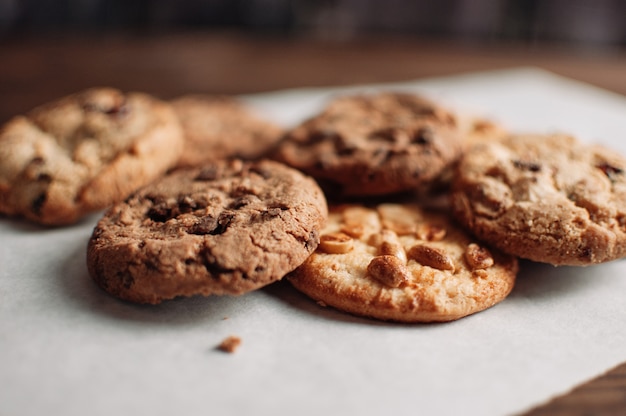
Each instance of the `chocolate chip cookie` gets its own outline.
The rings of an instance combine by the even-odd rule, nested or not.
[[[451,321],[484,310],[503,300],[512,290],[518,268],[517,259],[491,249],[471,237],[452,221],[446,213],[428,211],[414,204],[383,203],[374,206],[354,205],[331,206],[328,223],[322,231],[318,248],[302,265],[289,275],[288,280],[298,289],[323,305],[328,305],[353,314],[384,320],[407,322]]]
[[[461,150],[461,139],[458,124],[454,115],[450,112],[419,96],[404,93],[387,92],[369,95],[353,95],[334,98],[322,112],[289,131],[279,145],[274,157],[313,176],[331,196],[356,196],[386,195],[408,191],[418,191],[425,188],[459,157]]]
[[[281,138],[282,130],[279,126],[258,116],[242,102],[233,97],[193,94],[180,97],[171,102],[179,118],[185,137],[185,148],[177,166],[197,166],[207,162],[225,158],[257,159],[265,155]]]
[[[89,212],[100,210],[128,196],[131,192],[155,179],[176,163],[182,151],[183,137],[178,121],[170,105],[144,93],[126,93],[110,88],[93,88],[38,107],[24,116],[18,116],[7,122],[0,132],[0,213],[24,217],[43,224],[56,225],[73,223]]]
[[[232,160],[215,162],[200,168],[179,169],[135,193],[125,201],[112,207],[98,223],[88,244],[87,263],[90,274],[99,286],[114,296],[134,302],[155,304],[178,296],[242,294],[276,281],[302,263],[319,244],[319,232],[327,217],[326,199],[315,182],[298,171],[273,161],[247,162]]]
[[[455,214],[459,221],[479,238],[504,251],[526,259],[558,265],[591,265],[623,257],[626,253],[626,159],[614,151],[597,145],[587,145],[568,135],[555,134],[551,135],[511,135],[504,140],[480,143],[468,150],[461,160],[456,174],[452,202]]]

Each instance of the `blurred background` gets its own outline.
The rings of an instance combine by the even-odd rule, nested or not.
[[[479,42],[505,40],[518,40],[526,42],[566,42],[583,46],[606,47],[626,46],[626,1],[622,0],[339,0],[54,0],[0,0],[0,32],[4,36],[58,32],[79,32],[128,31],[148,33],[171,31],[206,29],[234,29],[249,32],[343,40],[365,35],[386,34],[453,38]]]
[[[42,103],[96,84],[112,86],[125,90],[141,90],[165,98],[193,92],[216,94],[244,94],[289,88],[403,81],[429,77],[524,66],[533,66],[626,95],[626,0],[95,0],[0,0],[0,122]]]

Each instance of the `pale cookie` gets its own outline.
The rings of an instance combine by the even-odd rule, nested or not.
[[[589,265],[608,261],[623,257],[626,253],[626,159],[611,150],[598,146],[586,145],[567,135],[515,135],[499,142],[484,142],[476,145],[465,154],[458,167],[452,199],[453,209],[458,220],[480,239],[506,252],[526,259],[558,265]]]
[[[518,266],[517,259],[490,249],[470,237],[450,220],[446,214],[426,211],[415,204],[386,204],[369,207],[358,205],[342,205],[331,208],[328,224],[322,232],[318,249],[287,278],[295,287],[320,303],[354,314],[378,319],[405,322],[451,321],[488,308],[503,300],[513,288]]]
[[[37,108],[24,116],[15,117],[4,125],[0,133],[0,213],[24,217],[43,224],[56,225],[73,223],[86,214],[106,207],[128,196],[131,192],[155,179],[176,163],[182,151],[182,133],[177,119],[170,105],[145,94],[139,93],[125,93],[109,88],[94,88],[72,95]]]
[[[198,166],[204,163],[226,158],[239,158],[251,160],[264,156],[278,141],[282,135],[282,129],[277,125],[258,116],[242,102],[233,97],[200,95],[186,95],[173,100],[172,104],[179,118],[185,137],[185,148],[178,164],[180,167]]]
[[[155,304],[178,296],[204,295],[243,294],[278,280],[303,262],[318,245],[319,232],[327,217],[326,199],[316,183],[296,170],[272,161],[248,162],[233,160],[212,163],[202,168],[180,169],[142,189],[123,202],[112,207],[98,223],[88,244],[87,264],[90,274],[99,286],[114,296],[134,302]]]
[[[318,180],[331,196],[367,196],[419,191],[429,187],[459,156],[461,151],[460,130],[454,114],[421,97],[403,93],[380,93],[369,95],[357,95],[340,97],[333,99],[322,112],[289,131],[279,145],[274,157],[309,174]]]

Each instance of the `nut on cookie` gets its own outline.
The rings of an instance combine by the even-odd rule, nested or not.
[[[411,323],[455,320],[491,307],[506,298],[513,288],[518,268],[517,258],[492,249],[474,239],[464,231],[445,213],[429,211],[415,204],[401,203],[381,203],[370,206],[351,204],[331,206],[328,223],[321,233],[321,241],[332,235],[330,241],[339,241],[342,245],[339,251],[333,245],[329,251],[322,243],[311,256],[287,277],[293,286],[319,303],[353,314],[377,319]],[[346,225],[355,222],[366,224],[361,233],[348,235],[342,232]],[[424,230],[438,230],[431,233]]]

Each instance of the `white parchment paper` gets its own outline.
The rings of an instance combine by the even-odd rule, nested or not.
[[[535,406],[626,360],[626,261],[618,261],[588,268],[559,267],[523,262],[516,288],[504,302],[486,311],[452,323],[428,325],[389,324],[358,318],[320,307],[282,282],[245,296],[179,299],[157,306],[139,306],[121,302],[100,291],[90,280],[85,265],[86,243],[99,214],[95,214],[75,226],[55,229],[42,228],[22,221],[0,218],[0,415],[278,415],[510,415]],[[396,84],[327,90],[305,89],[244,97],[255,109],[288,126],[310,116],[333,94],[378,89],[401,89],[425,94],[459,110],[489,117],[516,131],[571,132],[586,142],[598,141],[626,154],[626,98],[533,69],[518,69]],[[228,335],[239,335],[243,343],[233,355],[214,349]]]

